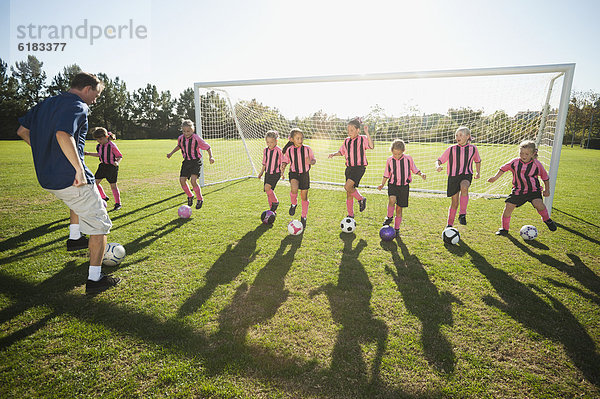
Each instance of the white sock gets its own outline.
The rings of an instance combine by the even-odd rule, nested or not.
[[[88,280],[99,281],[101,277],[101,266],[91,266],[90,264],[89,269],[88,276]]]
[[[81,238],[80,225],[78,224],[70,224],[69,227],[69,239],[77,240],[77,239]]]

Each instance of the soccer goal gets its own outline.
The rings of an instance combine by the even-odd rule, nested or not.
[[[416,164],[427,176],[427,180],[413,179],[411,191],[438,194],[446,192],[446,172],[435,172],[434,164],[445,148],[455,142],[454,136],[457,126],[468,126],[482,158],[481,179],[473,180],[470,193],[485,196],[502,196],[510,193],[511,177],[507,174],[494,184],[487,183],[487,178],[494,175],[500,166],[518,155],[518,144],[525,139],[536,140],[539,150],[538,157],[550,174],[551,195],[545,203],[551,209],[575,64],[537,66],[326,76],[194,83],[197,131],[213,148],[217,162],[205,168],[200,180],[203,185],[256,176],[261,168],[265,132],[272,129],[280,133],[279,145],[283,147],[292,128],[299,128],[305,133],[305,143],[313,148],[317,161],[311,172],[311,182],[332,185],[344,185],[344,157],[328,159],[327,155],[338,150],[347,134],[346,129],[348,120],[357,116],[362,118],[374,141],[375,149],[367,153],[369,165],[361,183],[363,187],[375,187],[380,184],[391,141],[399,138],[406,142],[406,153],[412,155]]]

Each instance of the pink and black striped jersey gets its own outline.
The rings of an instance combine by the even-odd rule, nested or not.
[[[284,155],[283,163],[290,165],[290,171],[298,173],[304,173],[309,171],[311,167],[310,161],[315,159],[312,149],[308,145],[303,145],[299,147],[294,146],[290,146]]]
[[[365,135],[359,135],[354,138],[347,137],[342,145],[339,150],[340,153],[345,156],[346,160],[346,166],[367,166],[368,164],[366,155],[365,151],[370,148],[369,146],[368,137]]]
[[[122,155],[117,146],[113,142],[109,140],[104,144],[97,144],[96,151],[99,155],[100,162],[102,163],[114,165],[117,158],[122,158]]]
[[[473,174],[473,162],[480,163],[481,159],[476,146],[471,144],[463,146],[456,144],[447,148],[438,160],[440,164],[448,162],[447,171],[448,176],[455,176],[465,174]]]
[[[419,173],[420,171],[416,166],[411,156],[404,154],[399,160],[391,156],[387,159],[384,173],[384,177],[389,179],[388,182],[394,185],[408,185],[412,180],[411,172],[415,173]]]
[[[194,132],[188,139],[183,134],[178,137],[178,145],[182,152],[184,160],[198,159],[202,158],[201,150],[207,150],[211,148],[210,145],[196,134]]]
[[[262,163],[265,167],[266,174],[271,174],[280,173],[280,167],[283,160],[283,154],[281,149],[279,146],[275,146],[273,149],[265,148],[263,152],[263,159]]]
[[[500,170],[505,172],[510,170],[513,174],[513,185],[512,194],[519,195],[538,191],[542,191],[538,176],[543,180],[548,180],[549,177],[544,167],[539,160],[533,158],[530,162],[525,163],[519,158],[515,158],[501,167]]]

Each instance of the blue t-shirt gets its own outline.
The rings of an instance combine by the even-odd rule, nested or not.
[[[19,123],[24,127],[30,130],[30,139],[36,173],[40,185],[44,188],[57,190],[72,186],[75,178],[75,170],[61,149],[56,138],[56,131],[63,131],[73,136],[75,141],[79,157],[83,165],[87,182],[92,185],[95,181],[94,176],[84,163],[84,148],[88,126],[88,106],[77,94],[64,92],[58,95],[49,98],[39,103],[29,110],[27,114],[19,119]]]

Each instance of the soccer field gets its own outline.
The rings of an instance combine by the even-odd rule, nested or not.
[[[177,208],[186,201],[178,181],[181,155],[165,156],[175,145],[175,140],[116,141],[124,155],[119,175],[123,209],[109,213],[114,225],[108,240],[124,244],[128,255],[120,266],[104,269],[123,279],[120,285],[93,298],[84,294],[88,251],[67,253],[68,213],[65,206],[38,186],[28,146],[23,142],[0,142],[0,397],[183,397],[248,398],[549,397],[600,397],[600,164],[600,151],[563,148],[552,216],[560,228],[551,233],[529,203],[514,211],[510,237],[496,236],[504,199],[475,198],[469,202],[467,227],[458,225],[462,240],[457,246],[445,247],[440,236],[445,225],[449,199],[411,196],[397,241],[382,243],[378,233],[386,212],[387,196],[369,191],[367,210],[356,215],[356,234],[340,234],[339,221],[346,213],[344,191],[311,188],[307,231],[297,238],[287,234],[289,187],[283,183],[275,189],[281,203],[278,218],[270,228],[260,224],[259,214],[268,207],[261,181],[252,178],[204,187],[205,205],[186,220],[177,218]],[[536,225],[541,235],[533,242],[524,242],[516,232],[524,224]],[[94,172],[97,160],[89,156],[85,161]],[[434,174],[432,165],[419,165],[427,174]],[[489,178],[496,170],[486,170],[481,179]],[[370,165],[379,175],[383,165]],[[92,150],[95,142],[89,140],[86,150]]]

